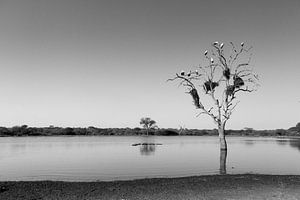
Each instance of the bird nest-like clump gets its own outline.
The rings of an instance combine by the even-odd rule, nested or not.
[[[227,86],[226,91],[226,95],[231,96],[233,96],[235,91],[235,89],[237,89],[245,85],[245,84],[242,78],[237,76],[234,76],[234,78],[233,85],[231,85]]]
[[[237,89],[238,88],[244,85],[245,84],[242,78],[238,76],[234,76],[234,85]]]
[[[219,83],[211,81],[212,80],[209,80],[205,82],[203,86],[203,87],[206,92],[207,93],[214,90],[218,85],[219,87]]]
[[[228,96],[232,96],[234,94],[235,86],[233,85],[229,85],[228,87],[227,85],[226,92],[227,97]]]
[[[200,103],[200,99],[197,91],[194,87],[193,89],[189,91],[189,92],[193,99],[194,103],[194,105],[198,108],[203,108],[202,104]]]
[[[231,69],[227,68],[223,71],[223,75],[228,81],[230,78],[230,70]]]

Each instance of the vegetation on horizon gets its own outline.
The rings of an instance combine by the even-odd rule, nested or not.
[[[66,128],[50,126],[48,127],[29,127],[26,125],[21,126],[15,126],[10,128],[4,127],[0,127],[0,136],[4,137],[11,136],[75,136],[107,136],[111,135],[120,136],[134,136],[145,135],[145,131],[142,129],[137,127],[135,128],[99,128],[90,126],[86,128],[74,127],[66,127]],[[245,128],[241,130],[227,130],[227,135],[240,136],[300,136],[300,121],[297,125],[288,129],[264,130],[255,130],[251,128]],[[159,128],[149,130],[149,135],[172,136],[180,135],[203,136],[218,136],[218,130],[216,129],[208,130],[210,129],[205,129],[201,130],[197,129],[173,129],[171,128],[167,129],[163,129]]]

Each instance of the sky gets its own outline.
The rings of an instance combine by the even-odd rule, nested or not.
[[[300,0],[277,1],[273,0],[254,0],[250,1],[234,0],[214,0],[206,1],[180,0],[41,0],[0,0],[0,126],[28,125],[42,127],[51,125],[65,127],[139,127],[140,118],[147,117],[154,119],[160,128],[177,128],[181,127],[203,129],[216,127],[208,116],[195,117],[199,111],[194,108],[192,100],[185,90],[173,82],[165,82],[183,69],[187,71],[204,62],[203,52],[215,41],[237,43],[244,42],[253,47],[252,66],[260,78],[260,86],[257,91],[239,96],[240,103],[227,124],[227,128],[236,129],[247,127],[258,129],[290,128],[300,121],[300,94],[299,90],[300,80]]]

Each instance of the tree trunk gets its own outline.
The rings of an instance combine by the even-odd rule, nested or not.
[[[227,154],[227,150],[224,150],[220,149],[220,167],[219,171],[220,169],[220,174],[226,174],[226,164]]]
[[[220,142],[220,150],[224,150],[227,151],[227,143],[225,137],[225,124],[222,124],[218,126],[218,130]]]

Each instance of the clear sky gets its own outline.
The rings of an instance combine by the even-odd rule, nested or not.
[[[247,127],[258,129],[290,128],[300,121],[300,5],[300,0],[246,0],[211,0],[207,1],[177,0],[21,0],[0,0],[0,126],[11,126],[25,124],[32,126],[58,126],[137,127],[141,117],[148,116],[156,120],[159,127],[214,128],[214,124],[210,118],[204,116],[196,117],[197,112],[192,103],[191,97],[184,93],[184,88],[178,88],[176,83],[165,82],[182,69],[188,70],[204,62],[203,52],[215,40],[226,42],[232,41],[238,43],[244,41],[254,47],[252,65],[261,78],[261,86],[257,92],[241,96],[241,101],[228,124],[228,128],[237,129]]]

